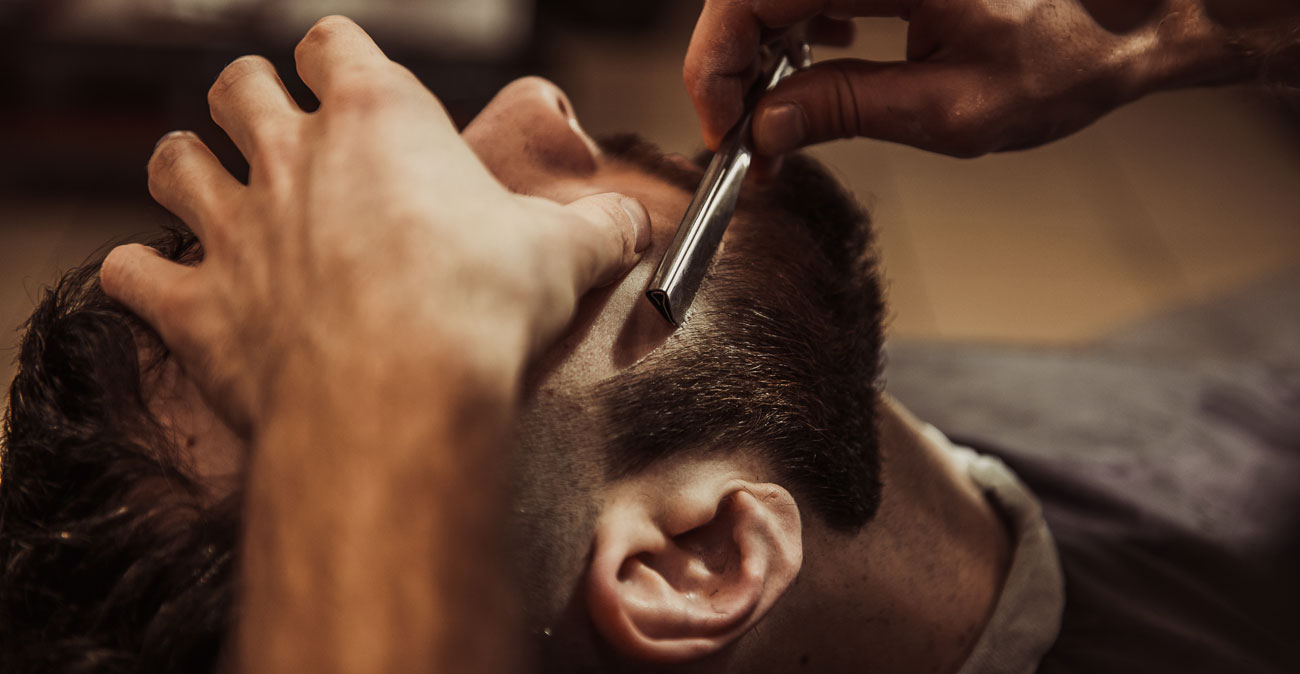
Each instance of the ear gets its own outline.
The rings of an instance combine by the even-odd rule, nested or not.
[[[587,580],[588,610],[598,630],[617,651],[630,658],[663,662],[683,662],[710,655],[728,646],[763,619],[796,578],[802,562],[802,532],[798,508],[789,492],[777,484],[745,481],[714,470],[684,471],[666,479],[638,481],[611,488],[598,522]]]

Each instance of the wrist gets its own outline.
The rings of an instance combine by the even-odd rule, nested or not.
[[[408,417],[417,421],[439,411],[465,420],[487,408],[509,411],[516,402],[526,360],[525,338],[497,324],[494,331],[457,331],[444,322],[428,330],[412,331],[420,337],[403,337],[390,330],[374,330],[364,334],[341,334],[335,331],[317,330],[319,338],[299,340],[293,347],[278,351],[264,380],[262,404],[255,419],[254,431],[275,421],[304,416],[333,423],[360,414],[404,424]]]
[[[367,651],[387,658],[372,668],[348,667],[352,671],[414,671],[440,662],[438,653],[462,653],[488,635],[500,638],[509,616],[501,582],[501,551],[493,533],[500,530],[504,509],[504,451],[514,403],[498,383],[482,381],[482,373],[455,362],[434,364],[424,359],[402,377],[389,376],[397,366],[335,365],[316,387],[298,386],[257,431],[246,496],[243,613],[239,652],[248,664],[274,659],[285,664],[284,671],[329,671],[355,653]],[[477,615],[451,621],[438,619],[437,606],[478,606]],[[333,377],[354,373],[341,387]]]
[[[1237,66],[1225,67],[1224,39],[1204,17],[1175,8],[1144,30],[1136,32],[1131,40],[1138,46],[1131,53],[1129,79],[1134,99],[1157,91],[1212,83],[1217,80],[1230,79]]]
[[[1224,14],[1216,3],[1199,0],[1178,0],[1168,12],[1145,31],[1134,35],[1137,46],[1130,57],[1129,80],[1134,98],[1159,90],[1189,87],[1223,85],[1249,81],[1258,77],[1266,57],[1276,39],[1278,21],[1283,17],[1276,13],[1269,15],[1272,21],[1263,21],[1256,15]],[[1300,8],[1289,12],[1293,21],[1300,13]]]

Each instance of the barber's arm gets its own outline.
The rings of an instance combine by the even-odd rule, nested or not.
[[[459,136],[438,101],[407,71],[388,60],[363,31],[346,19],[330,18],[315,25],[296,50],[298,73],[322,102],[316,113],[301,112],[265,59],[243,58],[225,69],[209,95],[213,116],[251,162],[249,185],[232,179],[198,137],[172,134],[159,143],[149,167],[151,193],[195,229],[206,257],[194,267],[179,266],[138,245],[114,249],[102,267],[102,286],[152,325],[211,402],[251,437],[233,669],[251,672],[501,672],[513,669],[511,614],[499,545],[503,444],[528,361],[567,325],[581,293],[628,270],[648,239],[648,219],[640,204],[615,194],[595,195],[566,206],[511,194],[495,181]]]
[[[901,17],[910,21],[905,61],[875,62],[847,59],[821,63],[788,78],[761,100],[752,127],[758,153],[773,156],[830,139],[861,136],[893,141],[956,156],[969,156],[1036,146],[1070,134],[1117,107],[1155,90],[1261,79],[1297,85],[1300,81],[1300,3],[1296,0],[826,0],[706,0],[685,59],[684,78],[699,115],[706,143],[713,149],[741,114],[742,97],[753,78],[760,40],[797,24],[809,26],[813,40],[842,44],[852,39],[852,25],[841,19],[853,16]]]

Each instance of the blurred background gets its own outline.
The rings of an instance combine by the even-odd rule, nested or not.
[[[583,124],[592,134],[636,130],[671,151],[692,153],[701,147],[694,115],[680,81],[681,62],[700,3],[686,0],[0,0],[0,376],[8,383],[18,330],[45,285],[108,244],[151,232],[169,217],[146,195],[144,166],[156,139],[171,128],[196,129],[238,176],[247,169],[207,115],[205,92],[224,64],[245,53],[260,53],[274,60],[294,94],[307,106],[311,98],[293,76],[292,47],[313,20],[327,13],[347,13],[368,29],[391,56],[408,66],[435,91],[462,125],[507,81],[527,73],[547,76],[568,92]],[[1218,297],[1300,267],[1300,114],[1256,90],[1236,88],[1159,94],[1127,107],[1067,140],[1029,152],[958,161],[863,139],[815,149],[874,211],[892,304],[891,336],[1052,344],[1080,343],[1152,315]],[[857,47],[815,55],[897,59],[903,54],[906,25],[897,20],[860,21]]]

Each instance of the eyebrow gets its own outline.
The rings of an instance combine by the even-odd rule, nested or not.
[[[665,153],[654,143],[637,134],[631,133],[624,133],[602,136],[596,139],[597,144],[608,159],[629,165],[693,194],[699,187],[705,171],[700,158],[706,161],[710,156],[707,152],[694,160],[695,167],[691,168],[669,159]]]

